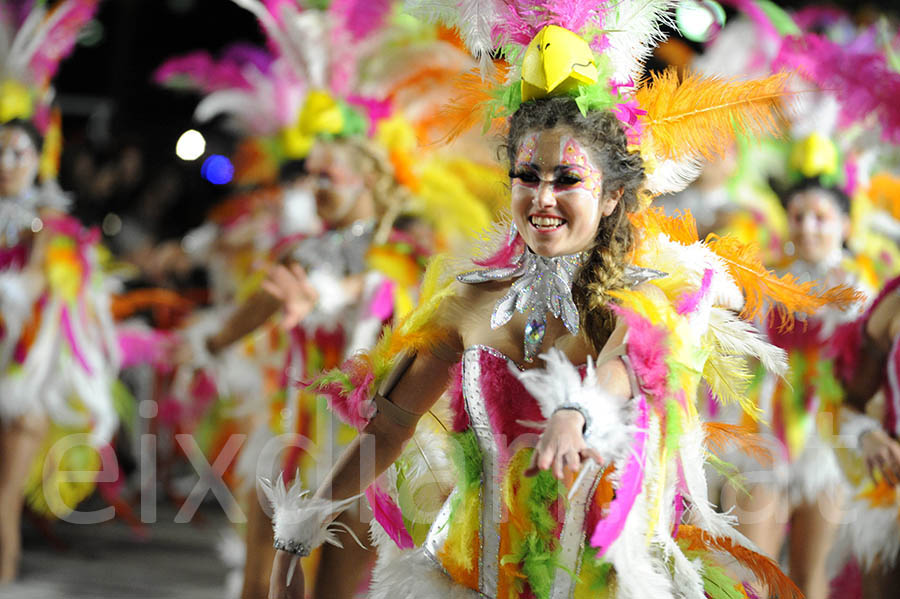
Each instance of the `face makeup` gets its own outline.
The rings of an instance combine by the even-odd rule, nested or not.
[[[12,126],[0,128],[0,197],[15,197],[20,195],[29,187],[34,185],[39,165],[39,156],[37,150],[28,134],[18,127]]]
[[[558,127],[525,135],[516,154],[516,162],[511,171],[511,204],[515,223],[525,242],[536,254],[547,257],[574,254],[587,249],[593,242],[601,218],[612,212],[617,200],[603,199],[602,171],[597,168],[590,156],[568,128]]]

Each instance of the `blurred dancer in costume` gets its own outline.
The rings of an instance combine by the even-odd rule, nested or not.
[[[277,265],[271,275],[274,282],[295,275],[302,298],[285,305],[284,329],[289,339],[280,391],[265,409],[266,421],[256,429],[241,458],[243,472],[270,477],[292,477],[297,470],[308,483],[318,480],[317,465],[328,461],[353,437],[352,429],[334,424],[318,395],[296,386],[355,352],[373,345],[385,323],[407,312],[414,303],[424,263],[432,244],[450,243],[463,227],[478,227],[489,221],[486,206],[468,190],[467,172],[490,173],[464,161],[440,161],[418,149],[418,136],[428,132],[434,93],[412,96],[409,90],[427,80],[450,79],[470,65],[470,58],[436,36],[435,28],[412,22],[386,23],[387,15],[367,13],[363,16],[345,13],[353,7],[336,4],[327,13],[299,10],[291,2],[268,8],[253,2],[243,4],[257,15],[278,56],[256,88],[209,95],[201,105],[206,113],[236,114],[238,106],[251,107],[257,119],[259,106],[277,105],[282,111],[275,137],[282,157],[303,158],[304,176],[295,192],[312,192],[316,214],[327,230],[320,235],[300,233],[285,226],[270,256]],[[214,355],[264,324],[282,305],[277,288],[268,286],[242,303],[221,327],[193,340],[196,355]],[[255,497],[249,502],[248,552],[243,595],[257,596],[267,588],[272,542],[269,522]],[[317,596],[348,597],[354,593],[374,553],[324,551],[319,571],[346,571],[340,585],[316,590]],[[348,519],[360,538],[366,537],[357,517]],[[376,39],[376,50],[351,52]],[[308,441],[286,443],[281,435],[293,435]],[[254,103],[228,102],[256,94]]]
[[[118,349],[111,315],[108,283],[99,266],[99,232],[86,230],[65,213],[69,201],[54,183],[61,141],[59,115],[51,106],[53,94],[50,84],[61,60],[72,51],[78,31],[95,15],[97,0],[69,0],[52,4],[6,1],[0,3],[0,112],[0,222],[2,241],[0,284],[0,316],[3,328],[0,343],[0,582],[10,582],[16,575],[20,557],[20,519],[26,492],[31,506],[42,513],[63,517],[93,490],[93,482],[61,482],[59,473],[70,468],[72,459],[83,465],[78,470],[101,469],[101,452],[109,458],[109,442],[117,427],[112,388],[118,369]],[[61,454],[54,441],[73,433],[89,434],[89,442]]]

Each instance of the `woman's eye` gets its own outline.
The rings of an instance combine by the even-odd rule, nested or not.
[[[574,175],[567,175],[569,174],[560,176],[556,181],[556,184],[560,186],[572,186],[580,184],[583,180],[581,178]]]
[[[516,171],[511,174],[511,178],[520,180],[524,183],[538,183],[539,179],[536,173],[528,171]]]

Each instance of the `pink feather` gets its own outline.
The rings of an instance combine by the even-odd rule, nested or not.
[[[694,292],[687,292],[678,300],[677,311],[680,315],[690,314],[696,311],[701,303],[707,296],[710,290],[714,273],[713,269],[705,269],[700,288]]]
[[[527,46],[538,32],[546,25],[555,25],[577,33],[589,25],[598,29],[602,28],[603,14],[598,8],[603,5],[593,0],[519,0],[503,2],[502,16],[492,30],[492,34],[500,46],[511,43]]]
[[[523,253],[525,245],[524,240],[517,234],[512,240],[508,239],[506,243],[493,254],[484,260],[475,260],[474,263],[478,266],[486,268],[503,268],[512,266],[515,259]]]
[[[371,399],[375,375],[367,361],[357,358],[351,358],[343,363],[339,369],[349,378],[349,389],[341,382],[331,382],[315,385],[315,391],[325,396],[332,411],[344,422],[360,430],[364,428],[375,413],[375,406]]]
[[[412,549],[415,545],[413,540],[404,523],[401,510],[393,500],[380,486],[378,481],[367,488],[365,494],[369,502],[376,520],[400,549]]]
[[[62,330],[72,353],[83,369],[89,376],[93,372],[84,355],[82,352],[74,333],[69,312],[68,307],[63,307],[61,313],[61,324]]]
[[[57,72],[60,62],[71,53],[76,43],[78,34],[81,30],[95,15],[99,4],[99,0],[68,0],[58,5],[47,15],[46,20],[54,19],[53,26],[46,32],[41,44],[29,61],[29,70],[32,78],[39,87],[46,87]]]
[[[391,0],[334,0],[329,7],[329,12],[334,15],[341,28],[349,34],[352,40],[358,41],[366,38],[375,31],[382,27],[386,17],[390,12],[392,4]]]
[[[900,103],[896,102],[900,94],[900,74],[892,69],[882,53],[872,50],[866,38],[860,39],[857,44],[840,45],[824,37],[813,34],[807,34],[801,37],[786,38],[773,64],[773,69],[785,68],[794,69],[824,90],[834,93],[841,104],[840,122],[842,126],[871,119],[880,124],[882,140],[892,143],[900,143]]]
[[[598,548],[598,556],[604,555],[614,541],[619,538],[623,529],[627,518],[641,489],[644,473],[644,464],[646,459],[649,417],[646,399],[642,394],[638,403],[638,418],[636,424],[640,430],[635,434],[635,441],[632,447],[632,453],[623,471],[619,484],[616,488],[615,498],[610,503],[607,515],[597,523],[591,536],[591,546]]]
[[[122,357],[121,368],[127,368],[141,364],[160,365],[166,365],[166,356],[171,346],[173,337],[170,333],[159,331],[124,327],[119,329],[117,333],[118,346]]]
[[[641,387],[654,401],[661,402],[666,397],[668,369],[666,362],[668,351],[665,343],[667,335],[666,329],[662,327],[656,327],[647,319],[630,310],[613,305],[612,309],[623,318],[628,327],[628,354]]]
[[[235,49],[235,55],[227,55],[218,61],[205,51],[199,51],[170,59],[161,65],[154,73],[153,79],[158,84],[177,89],[187,89],[207,94],[220,90],[233,89],[253,90],[253,85],[245,75],[245,69],[248,65],[264,73],[257,54],[251,62],[249,55],[240,53]]]

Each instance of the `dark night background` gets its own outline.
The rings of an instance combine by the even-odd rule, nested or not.
[[[56,83],[64,118],[65,149],[60,179],[64,188],[76,191],[76,214],[88,224],[100,224],[108,213],[135,216],[156,239],[175,238],[199,223],[210,206],[223,197],[227,189],[213,185],[200,178],[200,161],[182,162],[174,156],[174,145],[181,132],[195,125],[190,118],[198,99],[195,95],[164,90],[151,83],[152,72],[167,58],[201,48],[216,53],[233,42],[265,43],[252,15],[228,0],[105,0],[98,15],[101,32],[93,31],[94,45],[81,45],[61,67]],[[847,1],[836,4],[867,21],[866,15],[897,10],[897,2],[864,5]],[[200,128],[207,137],[209,151],[227,153],[232,141],[213,124]],[[779,3],[786,8],[808,5],[808,1]]]

